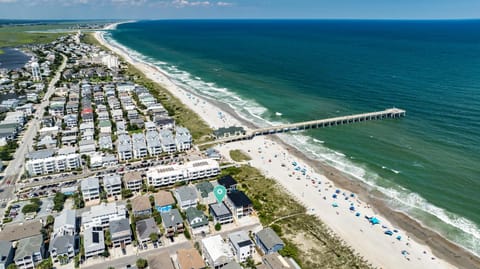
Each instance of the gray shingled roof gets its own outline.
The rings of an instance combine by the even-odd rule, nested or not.
[[[57,255],[68,253],[68,249],[70,246],[73,247],[75,246],[75,240],[74,236],[69,235],[65,235],[63,236],[58,236],[56,237],[52,236],[50,242],[49,249],[50,253],[53,249],[57,249],[56,250]]]
[[[161,212],[161,215],[164,226],[167,227],[175,226],[179,223],[183,223],[183,220],[178,210],[179,209],[173,209],[168,212]]]
[[[277,234],[269,227],[266,228],[260,231],[255,235],[260,239],[267,249],[273,248],[275,245],[280,244],[284,244],[283,242]]]
[[[197,198],[197,195],[194,187],[190,186],[183,186],[181,187],[180,187],[175,190],[178,195],[180,200],[182,201],[193,200]]]

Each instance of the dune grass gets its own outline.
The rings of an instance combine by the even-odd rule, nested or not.
[[[332,268],[372,268],[369,264],[349,247],[324,224],[314,216],[307,214],[306,209],[283,189],[275,180],[266,178],[262,175],[259,170],[249,166],[242,166],[238,168],[234,167],[222,170],[222,175],[230,174],[240,183],[238,188],[246,193],[252,201],[256,212],[261,222],[265,226],[270,226],[280,235],[286,246],[280,253],[285,256],[289,256],[295,259],[303,269]]]
[[[237,161],[235,162],[240,162],[247,161],[251,160],[251,159],[246,153],[241,150],[231,150],[229,153],[230,156],[232,160]]]

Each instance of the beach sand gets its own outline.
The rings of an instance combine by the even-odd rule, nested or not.
[[[383,268],[451,268],[459,267],[466,268],[478,268],[480,264],[477,257],[433,232],[423,227],[402,213],[391,211],[382,200],[371,195],[368,188],[357,181],[353,181],[334,168],[307,158],[299,151],[284,143],[276,136],[269,137],[257,137],[251,140],[220,145],[216,147],[225,157],[229,159],[229,150],[240,149],[246,152],[253,159],[248,163],[279,183],[310,211],[316,215],[340,237],[376,267]],[[167,89],[200,116],[213,128],[226,127],[234,125],[252,127],[226,105],[210,100],[206,100],[177,86],[158,68],[132,59],[124,50],[105,41],[102,32],[96,32],[95,36],[99,42],[113,51],[140,70],[149,78]],[[371,225],[364,216],[375,216],[382,222],[377,225]],[[305,176],[294,168],[293,162],[306,170]],[[383,233],[387,230],[399,230],[390,236]],[[338,188],[337,199],[331,198]],[[356,208],[353,211],[349,209],[352,205]],[[395,239],[398,235],[402,236],[400,240]],[[339,207],[332,207],[335,202]],[[353,191],[355,197],[350,197]],[[361,216],[356,216],[357,211]]]

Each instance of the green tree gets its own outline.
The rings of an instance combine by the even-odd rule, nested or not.
[[[16,264],[12,263],[9,265],[8,265],[7,269],[17,269],[18,268]]]
[[[143,259],[141,258],[137,260],[136,263],[137,268],[142,269],[146,268],[148,265],[148,263],[146,259]]]
[[[105,243],[107,246],[108,247],[112,247],[111,233],[110,233],[109,229],[106,229],[105,232]]]
[[[221,229],[221,225],[218,221],[215,225],[215,229],[216,231],[220,231]]]
[[[199,210],[202,211],[206,211],[207,208],[206,205],[198,203],[196,207],[198,211]]]
[[[35,268],[42,269],[52,269],[53,267],[53,263],[51,259],[52,258],[48,258],[49,259],[42,260],[40,263],[39,262]]]
[[[52,215],[48,215],[50,216],[47,216],[46,221],[46,226],[52,225],[53,224],[55,219],[54,218]]]
[[[158,241],[158,234],[156,233],[151,233],[149,236],[151,241],[154,242]]]
[[[159,210],[153,209],[152,213],[152,217],[153,217],[157,225],[160,225],[162,222],[161,214],[157,211]]]
[[[186,239],[190,240],[191,238],[191,236],[188,230],[189,229],[185,229],[184,231],[184,235]]]
[[[22,209],[22,213],[25,214],[34,212],[38,212],[40,208],[39,205],[32,203],[30,204],[25,205]]]
[[[60,192],[57,192],[53,200],[54,203],[53,210],[58,212],[62,211],[64,207],[64,203],[65,203],[67,196]]]
[[[132,191],[129,189],[122,189],[121,193],[122,197],[122,199],[127,199],[132,197],[133,195]]]

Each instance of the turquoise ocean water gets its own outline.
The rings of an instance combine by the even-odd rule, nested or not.
[[[312,158],[323,160],[384,192],[390,199],[391,206],[403,211],[478,255],[480,251],[480,33],[480,21],[473,20],[461,21],[280,21],[152,21],[123,24],[107,36],[129,49],[133,56],[156,65],[163,70],[179,85],[196,93],[227,103],[243,117],[261,126],[283,122],[292,122],[381,110],[395,106],[407,110],[407,117],[400,120],[381,121],[316,130],[290,135],[285,139]],[[282,113],[281,117],[275,115],[276,111]]]

